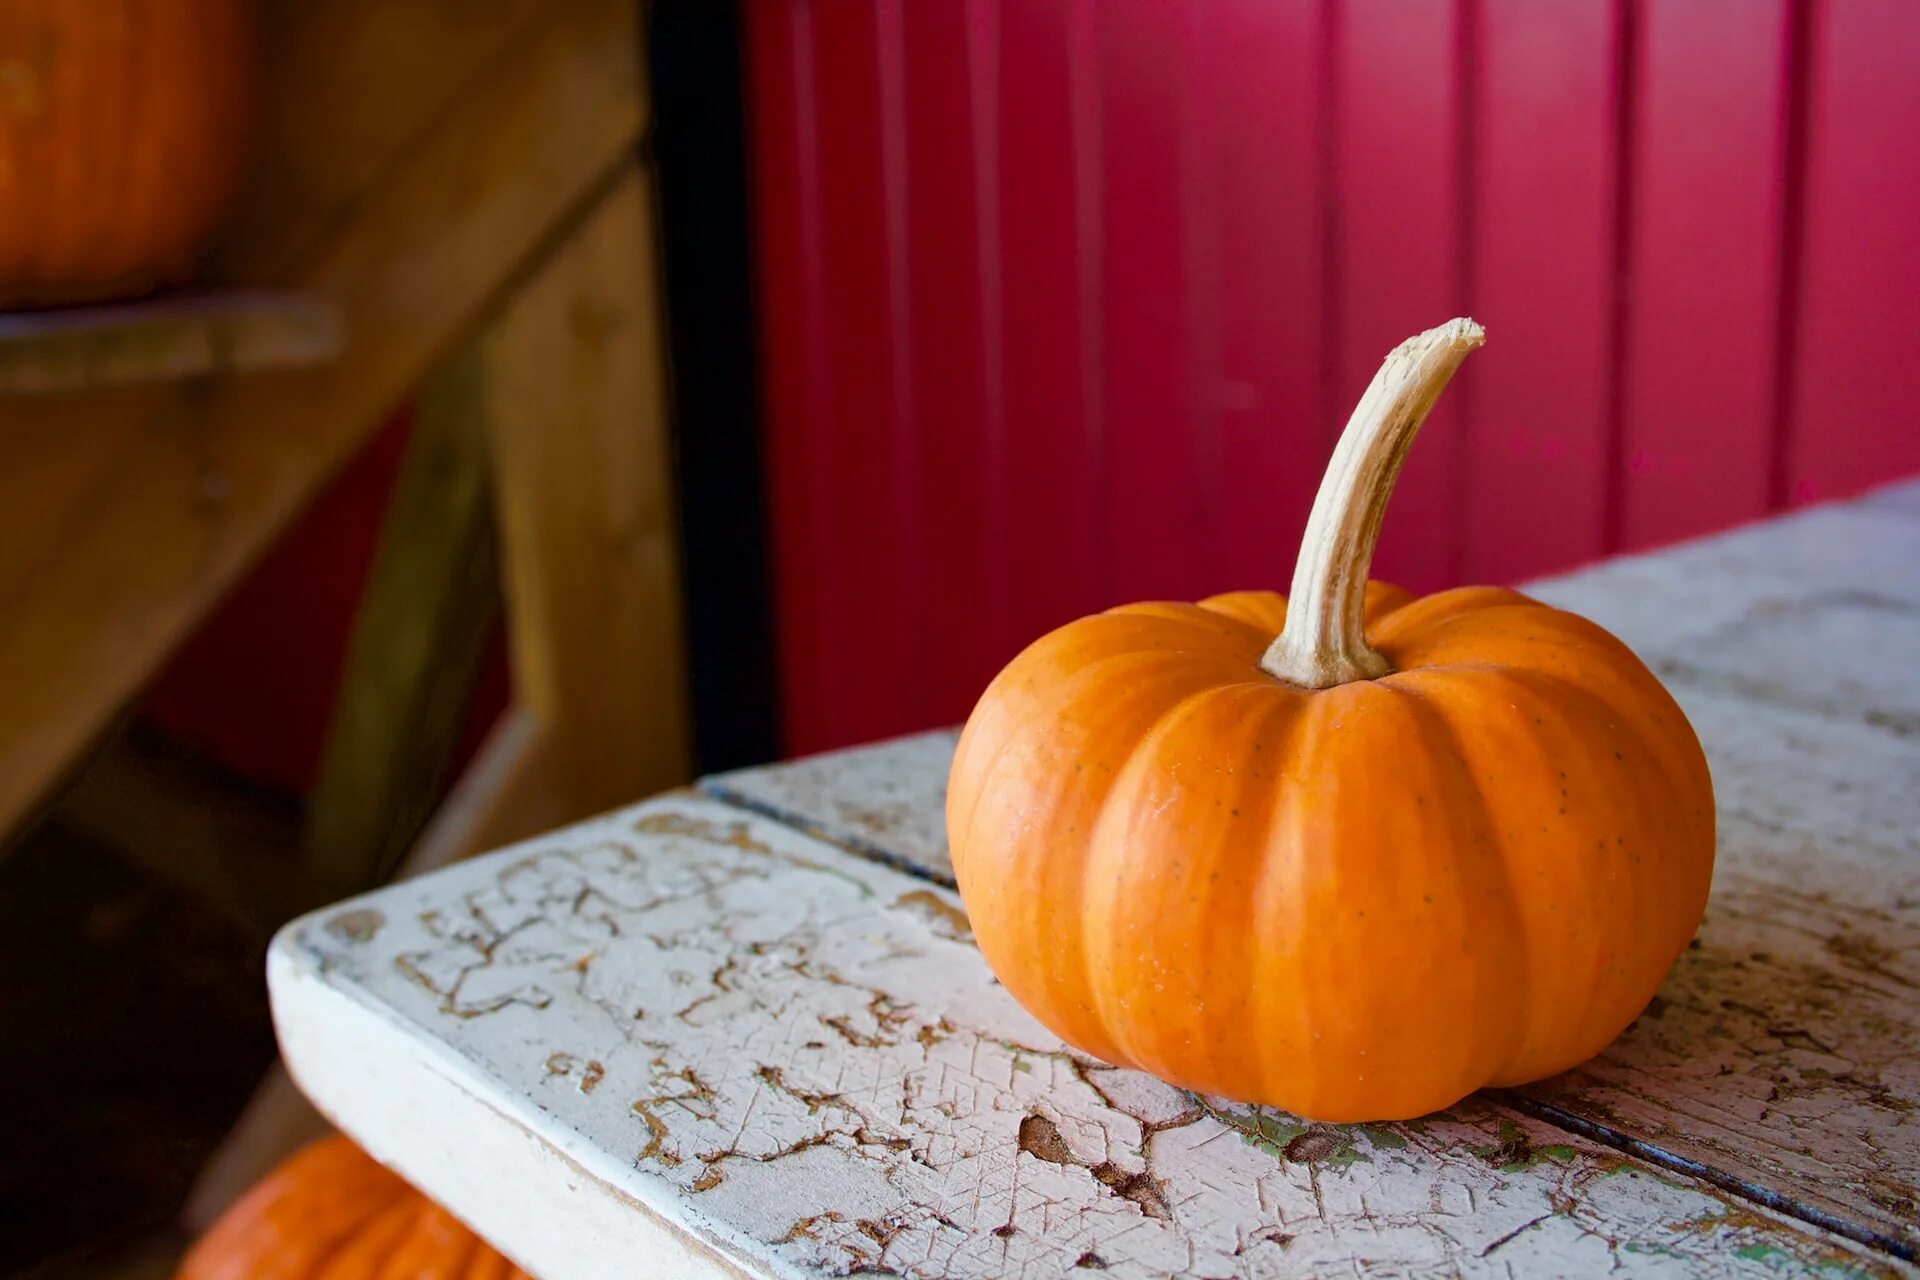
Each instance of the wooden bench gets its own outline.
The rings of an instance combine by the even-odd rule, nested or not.
[[[1707,921],[1644,1016],[1595,1062],[1535,1087],[1477,1096],[1418,1122],[1334,1127],[1188,1093],[1070,1052],[1012,1002],[973,949],[945,855],[941,810],[950,732],[730,775],[309,916],[285,929],[271,950],[270,977],[284,1053],[299,1083],[340,1126],[535,1272],[556,1280],[614,1275],[1247,1276],[1324,1273],[1910,1275],[1920,1246],[1920,521],[1919,483],[1536,585],[1535,592],[1613,627],[1669,681],[1707,745],[1721,804],[1719,861]]]

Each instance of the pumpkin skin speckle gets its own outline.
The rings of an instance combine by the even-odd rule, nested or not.
[[[954,868],[980,948],[1007,989],[1051,1030],[1081,1050],[1191,1088],[1335,1122],[1403,1119],[1435,1111],[1484,1086],[1518,1084],[1566,1070],[1600,1051],[1643,1009],[1701,920],[1711,877],[1715,833],[1710,775],[1697,739],[1671,695],[1622,643],[1593,623],[1502,588],[1460,588],[1421,598],[1364,578],[1378,512],[1349,556],[1352,633],[1343,641],[1373,666],[1320,688],[1277,677],[1267,667],[1288,622],[1288,599],[1267,591],[1122,607],[1069,623],[1027,647],[987,688],[961,736],[949,783],[946,819]]]

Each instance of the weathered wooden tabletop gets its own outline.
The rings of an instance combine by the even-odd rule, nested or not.
[[[284,1054],[300,1083],[345,1130],[545,1277],[898,1275],[921,1276],[1468,1274],[1920,1275],[1920,537],[1920,483],[1653,555],[1619,560],[1533,589],[1614,629],[1668,680],[1705,741],[1722,807],[1719,859],[1707,921],[1649,1010],[1595,1062],[1539,1086],[1475,1097],[1421,1122],[1331,1127],[1184,1092],[1070,1052],[1012,1003],[973,949],[945,856],[940,804],[952,735],[938,734],[734,775],[296,921],[275,942],[269,968]]]

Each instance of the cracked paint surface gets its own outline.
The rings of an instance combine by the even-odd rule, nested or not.
[[[1695,947],[1684,953],[1648,1013],[1592,1064],[1518,1093],[1848,1224],[1853,1235],[1912,1253],[1920,1250],[1920,667],[1920,483],[1894,490],[1908,505],[1877,498],[1822,508],[1647,555],[1626,557],[1528,589],[1543,599],[1586,614],[1616,632],[1663,676],[1699,733],[1715,779],[1721,838],[1712,899]],[[895,840],[891,829],[860,826],[879,777],[888,803],[937,813],[942,804],[952,738],[934,734],[857,752],[860,768],[838,770],[835,756],[759,770],[745,784],[760,805],[857,848]],[[902,840],[893,847],[904,862],[950,877],[945,848]]]
[[[620,1157],[626,1194],[774,1275],[1246,1277],[1340,1273],[1533,1275],[1619,1271],[1697,1275],[1888,1274],[1891,1265],[1840,1240],[1481,1099],[1406,1125],[1327,1126],[1180,1091],[1067,1050],[1012,1002],[970,945],[953,895],[734,807],[695,797],[671,797],[309,917],[281,938],[308,973],[446,1047],[513,1101],[515,1117],[535,1133],[560,1130]]]
[[[942,729],[763,768],[743,769],[705,779],[702,785],[709,793],[844,844],[878,860],[919,872],[950,888],[955,884],[947,849],[945,822],[945,782],[959,730]]]

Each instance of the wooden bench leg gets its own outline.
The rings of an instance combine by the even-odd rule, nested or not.
[[[423,397],[412,444],[352,642],[348,675],[315,799],[305,851],[310,864],[345,891],[438,865],[687,780],[690,754],[676,522],[672,499],[663,332],[650,180],[638,166],[629,169],[469,347],[444,365]],[[325,1127],[277,1067],[199,1181],[184,1216],[198,1230],[294,1147]],[[437,790],[471,682],[492,600],[495,536],[505,589],[516,703],[430,823],[421,798]]]

